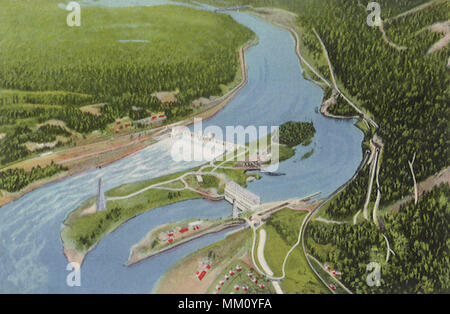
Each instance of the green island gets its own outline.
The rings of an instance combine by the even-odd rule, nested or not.
[[[310,145],[314,136],[316,131],[312,122],[299,122],[289,121],[282,124],[279,128],[279,137],[278,141],[279,143],[278,147],[279,151],[279,162],[284,161],[294,156],[295,152],[294,147],[300,145],[306,146]],[[270,135],[267,140],[268,144],[272,144]]]
[[[303,160],[307,159],[313,155],[314,153],[314,149],[313,149],[309,151],[304,154],[301,158]]]
[[[309,122],[299,122],[289,121],[282,124],[279,129],[279,143],[286,145],[291,148],[298,145],[302,145],[307,146],[311,143],[316,131],[312,122],[308,123]]]

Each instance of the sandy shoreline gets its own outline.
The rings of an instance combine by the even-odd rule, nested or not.
[[[64,254],[69,263],[77,263],[80,267],[84,261],[85,255],[78,252],[72,249],[70,249],[64,248]]]

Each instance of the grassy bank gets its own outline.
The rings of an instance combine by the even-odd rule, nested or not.
[[[149,210],[182,201],[202,197],[198,194],[189,190],[184,190],[176,193],[165,190],[154,190],[151,189],[146,191],[128,199],[107,201],[107,211],[94,212],[87,211],[95,205],[96,197],[90,199],[85,202],[77,209],[72,212],[64,222],[64,227],[61,232],[64,248],[73,250],[80,254],[84,255],[94,247],[104,236],[117,228],[130,219]],[[183,173],[178,173],[171,175],[131,184],[127,184],[107,192],[106,195],[118,195],[122,196],[127,195],[148,186],[165,181],[165,179],[179,176]]]
[[[264,252],[265,258],[272,271],[274,272],[274,276],[282,276],[282,265],[287,253],[298,239],[298,234],[300,227],[308,212],[304,211],[295,211],[288,209],[284,209],[272,215],[264,227],[267,233],[267,237]],[[288,259],[286,265],[286,277],[281,283],[282,290],[286,293],[325,293],[326,289],[318,280],[308,265],[301,246],[298,246],[291,254]]]

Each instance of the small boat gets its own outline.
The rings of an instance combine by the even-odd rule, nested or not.
[[[284,173],[270,172],[266,172],[267,175],[272,176],[283,176],[287,174]]]

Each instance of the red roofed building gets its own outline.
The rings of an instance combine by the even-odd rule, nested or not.
[[[183,227],[178,231],[181,233],[187,232],[189,229],[188,227]]]
[[[212,267],[208,264],[207,266],[206,264],[206,268],[209,269]]]
[[[265,285],[264,287],[264,284],[261,284],[260,287],[262,289],[264,289]]]
[[[234,287],[236,291],[239,291],[240,287],[239,285],[235,285]]]
[[[200,279],[201,281],[206,274],[206,271],[203,270],[198,277],[199,281]]]

